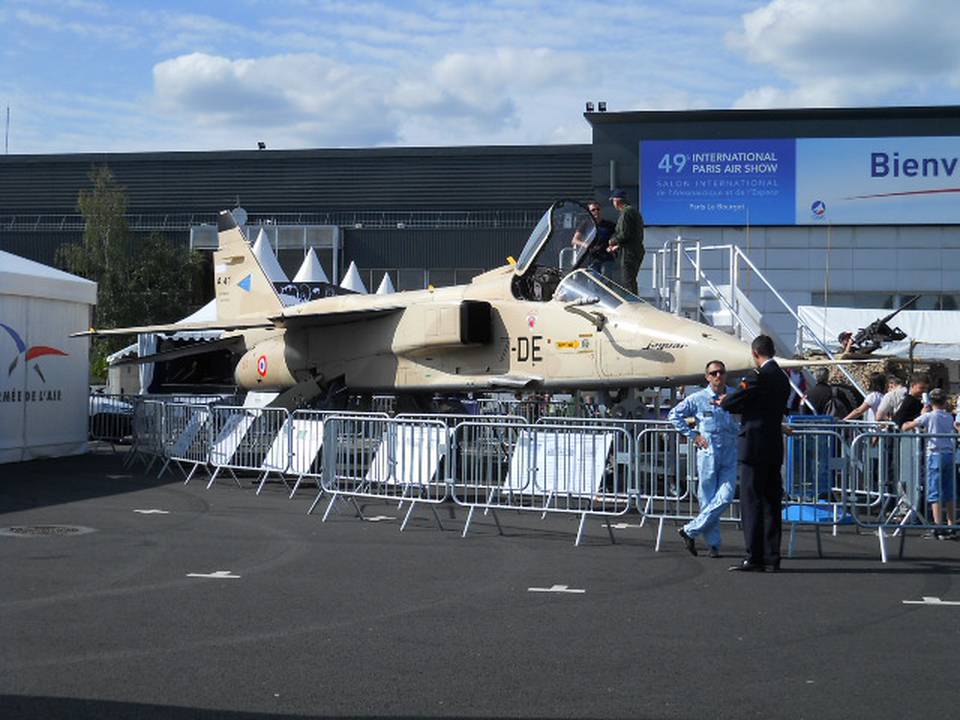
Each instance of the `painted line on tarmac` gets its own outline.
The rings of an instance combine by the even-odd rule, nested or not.
[[[210,573],[188,573],[185,577],[208,579],[239,579],[241,576],[232,573],[228,570],[221,570]]]
[[[923,596],[922,600],[917,601],[915,600],[904,600],[902,604],[915,605],[932,605],[955,606],[960,606],[960,601],[945,601],[937,597]]]
[[[532,587],[528,588],[528,592],[541,592],[560,593],[583,594],[587,591],[584,589],[578,589],[570,588],[566,585],[554,585],[549,588],[540,588]]]
[[[390,516],[376,515],[378,516],[366,517],[363,519],[370,522],[377,522],[390,520],[394,520],[397,518]]]
[[[642,528],[639,524],[617,523],[611,525],[612,528],[615,529]]]
[[[155,509],[134,509],[133,512],[146,515],[151,514],[170,514],[169,511],[153,508]]]

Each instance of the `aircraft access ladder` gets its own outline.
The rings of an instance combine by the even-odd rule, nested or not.
[[[740,247],[734,244],[704,245],[699,238],[687,238],[679,235],[665,243],[653,256],[653,287],[657,304],[661,309],[702,322],[749,342],[758,334],[764,333],[772,336],[779,355],[793,355],[793,343],[788,343],[764,323],[762,314],[748,297],[750,286],[764,288],[795,320],[829,358],[836,358],[821,337],[799,317],[795,310],[774,287]],[[839,369],[851,385],[865,396],[865,390],[844,365],[838,365]]]

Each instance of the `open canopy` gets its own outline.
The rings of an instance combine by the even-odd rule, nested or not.
[[[535,266],[555,267],[566,273],[585,264],[588,249],[596,234],[596,225],[587,208],[573,200],[561,200],[552,204],[544,214],[532,232],[521,253],[515,268],[515,274],[522,276]]]

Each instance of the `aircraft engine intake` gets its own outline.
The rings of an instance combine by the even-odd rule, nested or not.
[[[274,390],[289,387],[298,383],[288,364],[286,348],[283,338],[271,338],[255,345],[242,356],[235,369],[235,381],[241,387],[248,390]]]

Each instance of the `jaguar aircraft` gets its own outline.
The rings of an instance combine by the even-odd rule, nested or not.
[[[344,392],[421,394],[501,390],[565,391],[678,385],[702,381],[705,363],[721,359],[732,372],[752,368],[750,347],[736,338],[705,325],[657,309],[609,279],[587,268],[588,248],[596,230],[591,217],[579,203],[558,200],[544,213],[516,261],[479,275],[464,285],[378,295],[339,295],[285,307],[229,210],[219,217],[219,249],[213,254],[218,320],[211,322],[95,330],[77,334],[124,334],[218,329],[226,332],[217,347],[232,346],[240,357],[234,373],[237,384],[247,390],[282,391],[275,404],[293,407]],[[209,351],[210,344],[202,344],[140,359],[154,361]]]

